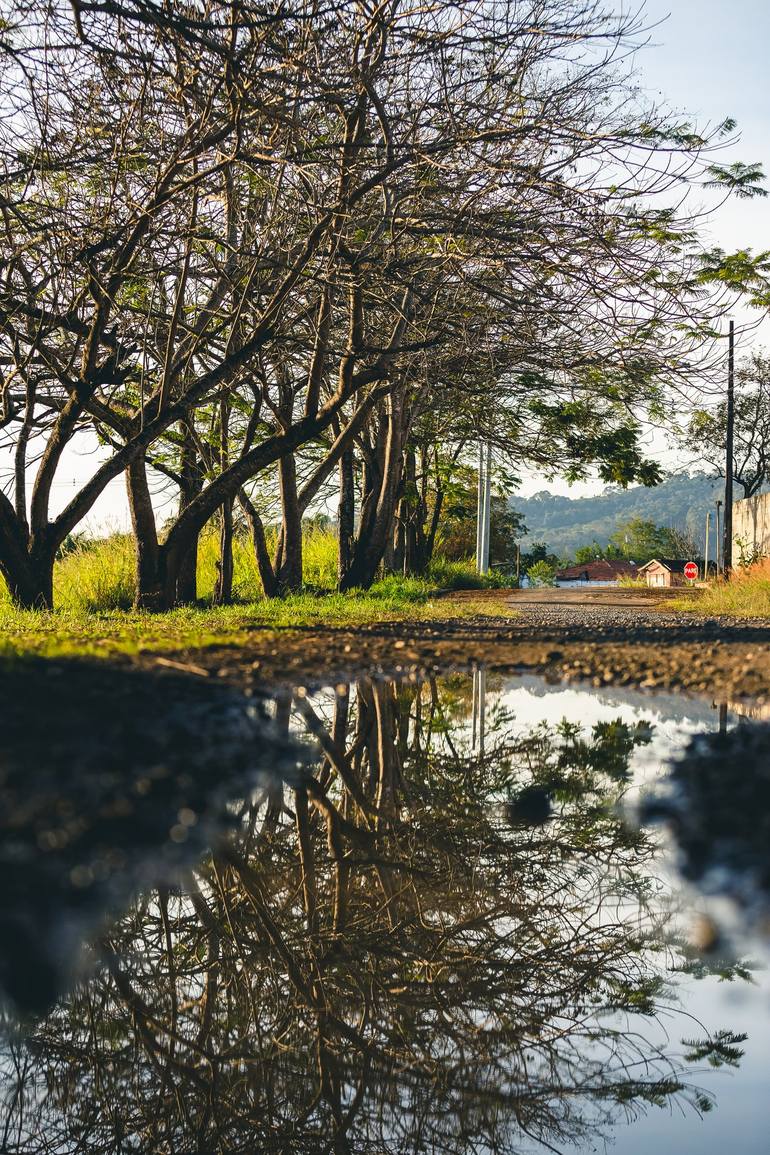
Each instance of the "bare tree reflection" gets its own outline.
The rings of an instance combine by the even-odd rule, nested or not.
[[[276,788],[234,804],[239,830],[186,878],[180,893],[163,888],[144,898],[95,945],[96,974],[44,1020],[17,1032],[6,1051],[5,1150],[47,1152],[511,1152],[536,1142],[551,1151],[647,1107],[680,1098],[702,1111],[710,1104],[688,1081],[686,1056],[666,1055],[647,1040],[643,1024],[667,1002],[665,929],[655,914],[654,846],[644,833],[629,831],[616,817],[615,804],[625,787],[630,753],[649,733],[617,723],[597,727],[591,736],[568,724],[521,734],[499,706],[487,711],[484,756],[473,751],[468,681],[460,678],[417,686],[368,681],[328,697],[280,699],[275,710],[278,729],[301,728],[318,751],[317,761]],[[509,807],[531,786],[548,794],[551,820],[534,826],[508,822]],[[716,1043],[737,1062],[736,1039],[727,1032]],[[701,1058],[710,1042],[689,1041],[691,1055]]]

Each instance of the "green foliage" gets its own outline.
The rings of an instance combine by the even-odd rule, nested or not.
[[[770,251],[762,251],[754,255],[751,249],[738,250],[729,254],[720,248],[716,247],[703,254],[698,279],[701,284],[710,284],[715,283],[726,287],[737,293],[747,295],[751,303],[758,307],[767,308],[770,304]]]
[[[656,525],[653,521],[640,518],[634,518],[621,525],[609,539],[609,547],[615,557],[625,557],[642,565],[653,558],[677,558],[681,556],[681,536],[677,531],[665,526]]]
[[[437,542],[440,554],[450,561],[463,561],[475,553],[477,510],[477,471],[467,466],[456,466],[453,475],[446,478],[444,503]],[[490,505],[490,564],[494,567],[513,569],[515,565],[515,545],[527,532],[523,516],[512,507],[506,495],[492,493]]]
[[[510,584],[510,575],[502,570],[491,570],[487,575],[481,575],[477,572],[475,561],[469,558],[455,561],[440,556],[435,558],[431,564],[428,575],[431,585],[442,590],[464,590],[498,588],[507,588]]]
[[[532,584],[537,587],[553,587],[555,584],[555,574],[558,566],[544,559],[536,562],[526,571],[527,576]]]
[[[532,546],[529,551],[521,554],[520,562],[522,572],[527,572],[538,563],[542,562],[546,563],[555,570],[559,569],[564,563],[563,559],[558,556],[554,553],[549,551],[547,545],[543,542],[535,542]]]
[[[575,550],[574,559],[576,564],[587,564],[594,561],[608,558],[613,550],[613,546],[601,547],[598,542],[594,541],[590,546],[582,546]]]
[[[630,775],[630,759],[635,749],[651,742],[653,730],[648,722],[627,723],[618,718],[596,724],[588,731],[578,723],[564,719],[556,726],[543,722],[516,743],[516,753],[525,759],[532,775],[532,783],[547,791],[560,806],[564,816],[573,813],[578,806],[583,819],[590,818],[594,835],[598,824],[616,827],[620,845],[632,846],[644,838],[643,834],[619,823],[614,804]],[[587,833],[584,821],[572,830],[571,835],[582,845]]]
[[[685,1056],[685,1060],[689,1063],[701,1062],[707,1060],[710,1066],[715,1068],[728,1067],[737,1068],[745,1052],[738,1044],[745,1042],[748,1038],[747,1034],[733,1032],[729,1030],[719,1030],[713,1035],[708,1037],[704,1040],[691,1040],[683,1039],[682,1044],[689,1049]]]
[[[733,559],[734,565],[737,561],[738,566],[743,569],[747,569],[763,560],[763,554],[761,546],[756,542],[752,542],[739,536],[735,536],[733,545],[737,548],[738,557]]]
[[[613,417],[612,408],[610,414],[597,408],[595,401],[546,402],[537,397],[528,407],[541,424],[544,435],[562,450],[567,459],[565,475],[570,481],[587,477],[589,469],[595,468],[601,480],[625,487],[636,482],[649,486],[656,486],[663,477],[657,463],[643,456],[639,443],[641,427],[626,417]],[[640,380],[605,381],[601,378],[604,396],[612,402],[619,402],[631,383],[637,388],[648,373],[645,366],[639,365],[634,375]]]
[[[746,164],[742,162],[735,162],[728,166],[713,164],[709,166],[706,171],[710,179],[705,182],[705,187],[723,189],[731,192],[740,198],[768,197],[768,190],[763,186],[766,178],[761,164]]]
[[[738,363],[735,378],[733,480],[741,488],[743,497],[752,496],[770,481],[770,463],[767,456],[767,447],[770,442],[770,358],[762,351],[756,351]],[[698,408],[692,414],[688,425],[682,435],[682,443],[695,459],[710,466],[717,477],[725,477],[727,402],[725,398],[708,408]]]

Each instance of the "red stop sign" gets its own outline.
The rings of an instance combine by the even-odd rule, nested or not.
[[[698,576],[698,565],[694,562],[691,561],[686,563],[684,570],[684,575],[687,580],[695,580]]]

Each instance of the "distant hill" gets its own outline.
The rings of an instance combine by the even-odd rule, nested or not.
[[[596,540],[602,546],[606,545],[610,536],[622,523],[637,517],[652,521],[659,525],[687,529],[703,547],[706,511],[714,508],[715,500],[723,496],[724,482],[699,473],[693,476],[677,473],[654,488],[636,487],[625,490],[618,487],[608,487],[601,495],[574,499],[542,491],[527,499],[513,494],[509,504],[523,515],[529,534],[521,541],[525,548],[536,542],[545,542],[551,551],[563,557],[573,557],[575,549]]]

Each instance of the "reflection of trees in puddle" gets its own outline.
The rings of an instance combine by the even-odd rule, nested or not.
[[[104,663],[22,661],[0,664],[0,696],[3,702],[3,725],[0,731],[0,989],[10,993],[18,1006],[37,1011],[47,1008],[72,980],[82,939],[98,934],[109,911],[124,908],[136,892],[171,875],[182,865],[196,862],[222,826],[229,797],[296,755],[276,735],[259,704],[226,686],[175,673],[157,674]]]
[[[646,1040],[643,1025],[663,1000],[662,927],[650,914],[654,845],[644,833],[627,830],[613,808],[625,784],[630,753],[648,734],[617,723],[597,727],[590,741],[575,725],[520,734],[500,707],[487,711],[484,755],[472,747],[467,678],[415,686],[365,682],[332,698],[284,697],[275,704],[278,727],[302,726],[319,746],[318,761],[283,785],[233,804],[240,826],[174,893],[164,888],[142,898],[95,947],[98,973],[13,1047],[7,1131],[17,1149],[41,1151],[246,1151],[423,1152],[508,1151],[534,1137],[550,1148],[644,1108],[680,1098],[702,1108],[706,1102],[687,1082],[685,1059],[668,1057]],[[506,821],[506,806],[533,784],[548,794],[552,820],[534,827]],[[717,1041],[729,1061],[730,1035]]]
[[[727,708],[723,703],[719,708],[719,731],[694,736],[681,756],[673,764],[664,789],[648,798],[642,812],[648,819],[663,818],[669,823],[679,852],[679,864],[682,874],[705,892],[729,897],[742,910],[742,920],[767,936],[770,925],[770,727],[763,721],[741,718],[733,729],[727,726]]]

